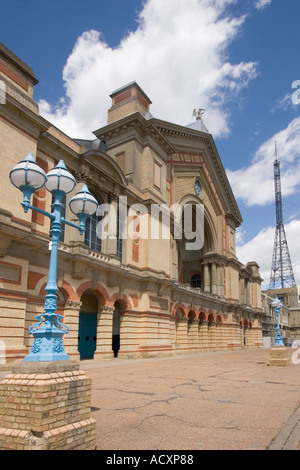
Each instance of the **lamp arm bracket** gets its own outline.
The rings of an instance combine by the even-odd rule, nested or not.
[[[54,214],[50,213],[39,208],[33,206],[29,204],[29,205],[25,203],[22,202],[21,204],[25,210],[26,207],[26,213],[28,209],[30,209],[36,212],[43,214],[45,216],[46,216],[52,220],[56,219],[55,218]]]
[[[67,220],[63,217],[61,217],[61,222],[66,224],[70,226],[79,230],[82,228],[78,225],[77,225],[74,223]]]

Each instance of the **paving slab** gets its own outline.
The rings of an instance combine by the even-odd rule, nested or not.
[[[81,367],[92,380],[92,416],[97,422],[97,449],[102,450],[263,450],[299,450],[300,434],[300,366],[292,363],[284,367],[269,366],[270,349],[229,352],[203,353],[163,358],[129,360],[119,359],[104,362],[88,361],[81,361]]]

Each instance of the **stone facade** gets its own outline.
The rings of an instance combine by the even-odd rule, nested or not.
[[[0,179],[0,340],[5,346],[6,361],[23,358],[28,352],[32,342],[28,329],[42,309],[49,262],[49,220],[42,215],[29,211],[25,214],[20,204],[22,197],[20,191],[12,186],[8,177],[10,170],[29,153],[33,154],[41,167],[47,172],[62,158],[78,182],[76,191],[85,183],[101,203],[120,211],[120,200],[126,199],[126,210],[134,204],[144,206],[145,212],[127,213],[127,227],[133,224],[135,236],[124,239],[110,231],[110,212],[87,224],[88,230],[84,236],[67,225],[59,245],[58,276],[58,309],[70,331],[64,338],[66,352],[75,360],[86,355],[94,358],[133,357],[262,346],[261,278],[258,265],[253,261],[244,266],[237,258],[235,250],[235,231],[242,219],[212,136],[208,133],[156,119],[150,113],[150,100],[135,82],[111,94],[112,104],[108,114],[108,125],[94,131],[95,141],[75,140],[66,135],[39,115],[38,108],[33,99],[33,87],[37,82],[31,69],[0,44],[0,78],[6,85],[6,101],[0,107],[0,146],[1,172]],[[194,211],[198,203],[204,206],[204,245],[196,250],[185,250],[187,240],[176,238],[174,217],[170,217],[171,237],[157,239],[142,236],[144,229],[152,224],[151,210],[152,204],[168,206],[190,204]],[[50,211],[51,194],[42,188],[32,196],[32,204],[39,208]],[[66,200],[66,218],[76,222],[67,205],[73,193]],[[161,213],[157,220],[159,229],[163,231],[164,223]]]

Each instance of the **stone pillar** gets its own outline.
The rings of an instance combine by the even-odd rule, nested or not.
[[[208,321],[204,320],[202,326],[202,335],[204,350],[209,350],[209,326]]]
[[[210,268],[208,263],[205,263],[204,266],[204,292],[209,293],[211,292],[211,283]]]
[[[218,294],[217,293],[217,266],[215,262],[213,262],[211,268],[211,293],[214,295]]]
[[[78,349],[78,341],[79,319],[79,313],[81,305],[80,301],[67,300],[65,304],[64,313],[64,322],[69,328],[69,333],[65,334],[63,338],[66,352],[72,359],[79,360],[80,357]]]
[[[105,305],[100,307],[100,311],[99,318],[97,324],[97,335],[96,350],[94,354],[95,359],[100,356],[104,358],[113,358],[112,342],[113,324],[113,319],[114,307]]]
[[[182,318],[177,324],[177,328],[176,332],[177,340],[178,347],[182,350],[185,350],[187,347],[187,320],[186,318]]]
[[[216,349],[216,322],[210,322],[208,326],[208,336],[209,350],[211,351],[215,351]]]
[[[216,325],[216,344],[217,350],[223,350],[224,348],[224,330],[223,323],[221,322],[217,322]]]
[[[192,350],[194,350],[198,345],[198,338],[197,340],[198,334],[198,321],[194,320],[191,320],[189,321],[188,322],[187,330],[188,334],[188,348]]]
[[[79,364],[72,361],[55,361],[51,362],[24,362],[13,370],[12,374],[7,375],[0,384],[0,450],[91,450],[95,449],[96,421],[91,416],[91,381],[84,372],[79,370]]]
[[[218,296],[223,297],[224,297],[224,266],[222,265],[218,265],[217,268],[217,292]]]

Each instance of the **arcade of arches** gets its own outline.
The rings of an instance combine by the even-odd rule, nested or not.
[[[216,312],[206,309],[170,303],[172,311],[157,314],[152,310],[156,299],[152,298],[152,308],[147,312],[139,313],[132,308],[138,304],[137,297],[133,294],[120,298],[117,294],[110,297],[103,287],[99,285],[97,289],[89,288],[83,291],[78,300],[67,300],[61,303],[60,312],[64,314],[65,320],[70,327],[69,335],[65,335],[65,345],[68,352],[73,358],[88,359],[106,359],[114,357],[137,357],[161,354],[171,354],[239,349],[244,347],[248,348],[261,346],[261,330],[257,318],[249,312],[246,319],[240,320],[238,315],[232,313]],[[83,290],[79,286],[78,295]]]

